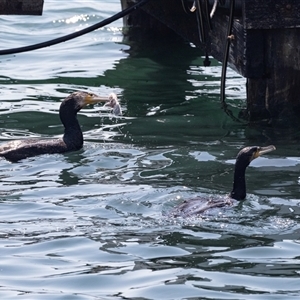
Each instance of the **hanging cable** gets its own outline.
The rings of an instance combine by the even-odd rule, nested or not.
[[[217,8],[218,2],[218,0],[214,0],[214,3],[212,9],[210,13],[210,18],[212,19],[214,15]]]
[[[210,30],[214,29],[212,28],[212,24],[210,15],[209,10],[209,0],[205,0],[205,13],[208,26],[209,30]]]
[[[228,109],[227,104],[225,100],[225,92],[226,74],[228,62],[230,44],[234,37],[232,34],[233,22],[234,16],[235,0],[231,0],[230,5],[230,9],[228,25],[226,37],[224,56],[222,67],[221,80],[221,85],[220,98],[222,107],[226,113],[227,114],[234,120],[238,122],[242,122],[240,120],[233,115],[232,111]]]
[[[203,61],[204,66],[206,67],[211,65],[211,62],[208,55],[208,54],[207,50],[205,54],[205,59]]]
[[[200,40],[201,43],[205,43],[206,39],[205,37],[204,26],[204,21],[202,13],[203,9],[202,8],[202,4],[200,0],[197,0],[195,1],[197,10],[196,11],[198,26],[198,28]]]
[[[116,14],[106,19],[95,24],[84,29],[64,36],[47,41],[27,46],[15,48],[10,49],[0,50],[0,55],[5,55],[26,52],[43,48],[58,44],[78,37],[100,28],[105,26],[125,16],[138,8],[140,8],[151,0],[141,0],[135,4]]]
[[[195,0],[191,9],[188,10],[191,12],[195,12],[196,10],[196,16],[198,27],[198,32],[200,43],[204,43],[206,42],[206,38],[204,30],[204,17],[203,17],[201,0]],[[212,30],[212,26],[209,14],[209,4],[208,0],[206,0],[205,3],[205,8],[206,18],[208,25],[209,30]],[[209,61],[208,52],[206,48],[206,51],[205,58],[203,62],[204,66],[209,66],[211,63],[210,59]],[[183,0],[182,0],[182,4],[185,12],[187,13],[186,9],[185,9]],[[208,46],[204,47],[207,48],[207,47]]]
[[[192,12],[193,12],[193,11],[194,3],[192,7],[193,8],[189,8],[187,4],[186,6],[185,0],[181,0],[182,6],[185,13],[188,14]]]

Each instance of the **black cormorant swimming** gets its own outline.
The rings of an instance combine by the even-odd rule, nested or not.
[[[233,204],[232,199],[239,200],[244,200],[246,196],[246,188],[245,173],[246,169],[251,162],[258,157],[266,153],[268,153],[276,149],[273,145],[263,147],[255,146],[247,147],[243,148],[238,154],[236,160],[234,172],[233,188],[231,192],[228,197],[221,198],[215,199],[203,199],[199,197],[193,199],[187,200],[175,208],[170,214],[175,217],[180,216],[184,217],[196,215],[206,212],[209,209],[217,207],[230,206]]]
[[[62,138],[52,139],[33,139],[16,140],[0,145],[0,157],[3,157],[12,162],[15,162],[25,158],[43,154],[63,153],[65,152],[78,150],[82,148],[83,144],[83,135],[77,117],[77,113],[84,107],[89,104],[94,104],[100,102],[107,102],[111,99],[107,97],[101,97],[94,94],[82,91],[78,91],[72,93],[62,101],[59,111],[60,120],[64,126],[64,134]]]

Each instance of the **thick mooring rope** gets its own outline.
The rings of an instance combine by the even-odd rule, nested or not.
[[[238,122],[242,122],[240,120],[233,115],[232,111],[228,109],[227,104],[225,98],[226,98],[225,93],[225,89],[226,75],[228,62],[229,52],[231,41],[235,38],[232,34],[233,22],[234,16],[235,0],[231,0],[230,5],[230,11],[228,25],[226,37],[226,41],[224,53],[224,57],[222,66],[221,81],[220,98],[222,107],[227,115],[228,115],[234,120]]]

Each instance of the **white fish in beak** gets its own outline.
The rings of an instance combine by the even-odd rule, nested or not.
[[[116,94],[115,93],[111,93],[108,98],[108,102],[103,106],[107,106],[112,108],[112,113],[116,116],[121,116],[122,114],[122,110],[120,105]]]

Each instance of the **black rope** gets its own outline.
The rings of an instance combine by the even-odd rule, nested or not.
[[[212,19],[216,11],[218,3],[218,0],[214,0],[214,3],[212,9],[210,13],[210,18]]]
[[[204,66],[206,67],[211,65],[211,62],[208,55],[207,51],[206,50],[205,59],[203,61]]]
[[[10,49],[0,50],[0,55],[4,55],[13,54],[31,51],[58,44],[78,37],[105,26],[125,16],[138,8],[142,7],[145,4],[151,0],[142,0],[137,3],[114,15],[104,20],[84,29],[64,36],[47,41],[27,46],[15,48]]]
[[[209,0],[205,0],[205,12],[208,25],[209,30],[210,30],[214,29],[212,28],[212,24],[210,15],[209,10]]]
[[[204,23],[202,12],[202,5],[200,0],[195,0],[197,9],[196,11],[198,26],[198,30],[200,41],[201,43],[205,43],[206,39],[205,40]]]
[[[225,100],[225,88],[226,74],[228,62],[229,50],[231,41],[234,37],[232,35],[232,31],[234,15],[235,1],[236,0],[231,0],[230,5],[230,10],[228,26],[227,31],[225,49],[224,53],[224,57],[222,66],[221,83],[221,92],[220,90],[221,96],[220,94],[221,103],[222,107],[226,113],[228,115],[234,120],[238,122],[242,122],[240,120],[233,115],[232,111],[228,109],[227,104]]]
[[[211,20],[209,12],[209,0],[205,0],[205,10],[206,18],[209,30],[211,31],[213,29]],[[206,53],[205,58],[203,62],[204,66],[209,66],[211,65],[211,61],[209,60],[207,48],[207,43],[206,46]]]
[[[181,0],[182,6],[185,13],[188,14],[192,13],[191,8],[190,8],[185,4],[185,0]]]
[[[196,11],[196,15],[198,34],[200,43],[204,43],[206,42],[206,38],[204,30],[204,20],[202,12],[202,8],[201,1],[197,0],[195,0],[191,9],[188,9],[189,13],[194,12]],[[209,14],[209,5],[208,0],[206,0],[205,5],[206,18],[208,23],[209,30],[211,30],[212,26]],[[208,66],[212,63],[209,59],[207,49],[205,58],[203,62],[204,66]],[[188,14],[184,0],[181,0],[184,12]]]

